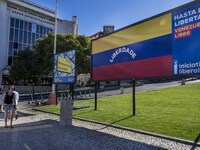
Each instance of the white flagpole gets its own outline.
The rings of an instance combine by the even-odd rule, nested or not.
[[[55,18],[55,24],[54,37],[54,49],[53,54],[56,54],[56,42],[57,28],[57,23],[58,9],[58,0],[56,0],[56,5]],[[55,84],[52,84],[52,92],[54,95],[55,91]]]

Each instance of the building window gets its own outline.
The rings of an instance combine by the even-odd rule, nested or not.
[[[33,23],[32,26],[32,32],[35,33],[36,33],[36,24]]]
[[[40,33],[42,36],[43,32],[43,26],[40,26]]]
[[[23,39],[23,30],[20,30],[19,37],[19,42],[22,43]]]
[[[30,31],[31,33],[32,29],[32,23],[29,23],[28,31]]]
[[[24,24],[24,30],[27,31],[28,29],[28,22],[25,21]]]
[[[19,20],[17,18],[15,21],[15,28],[17,28],[18,30],[19,26]]]
[[[13,42],[9,42],[9,55],[12,55],[13,46]]]
[[[12,28],[10,28],[10,41],[13,41],[14,39],[14,29]]]
[[[36,36],[35,33],[32,33],[32,43],[35,43],[35,39],[36,41],[35,36]]]
[[[9,48],[8,65],[11,65],[13,61],[14,57],[14,55],[16,55],[18,51],[27,48],[33,49],[35,47],[33,46],[38,38],[42,38],[46,33],[47,35],[50,31],[54,31],[51,29],[47,28],[43,26],[38,25],[34,23],[29,22],[13,18],[11,18],[10,21],[10,31],[9,44]]]
[[[23,27],[24,21],[20,20],[20,29],[23,30]]]
[[[28,44],[31,44],[31,32],[28,32]]]
[[[11,18],[10,25],[10,27],[14,27],[14,18]]]
[[[22,43],[27,43],[27,31],[24,31],[24,42]]]
[[[8,65],[12,65],[12,56],[9,56],[8,59]]]
[[[19,50],[23,50],[22,44],[20,42],[18,49]]]
[[[47,33],[47,29],[48,28],[44,27],[44,35],[48,34]]]
[[[14,40],[15,42],[19,42],[18,41],[19,30],[17,29],[15,29],[15,34],[14,38],[15,36]]]
[[[36,33],[39,33],[39,30],[40,28],[38,24],[36,27]]]

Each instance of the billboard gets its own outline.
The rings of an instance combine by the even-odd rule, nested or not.
[[[200,29],[200,3],[194,2],[150,18],[124,28],[108,35],[92,41],[91,46],[92,46],[91,57],[91,76],[93,81],[109,80],[113,80],[149,78],[178,76],[200,74],[200,44],[198,41]]]
[[[63,84],[72,83],[76,82],[75,69],[76,68],[75,61],[75,50],[70,50],[72,51],[69,51],[57,54],[54,55],[54,73],[53,82],[59,84]]]

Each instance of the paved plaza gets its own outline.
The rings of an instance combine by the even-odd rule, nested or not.
[[[46,150],[95,150],[112,149],[127,150],[131,149],[136,150],[149,150],[166,149],[181,150],[200,149],[200,147],[185,144],[156,137],[137,133],[116,128],[89,122],[82,121],[75,119],[73,121],[73,126],[69,127],[65,127],[60,126],[59,121],[59,116],[51,114],[39,112],[34,111],[26,107],[21,103],[19,107],[19,119],[14,121],[14,129],[4,128],[3,113],[0,114],[0,149],[5,150],[39,150],[37,149]]]

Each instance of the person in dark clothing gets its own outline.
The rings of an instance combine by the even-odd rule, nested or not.
[[[13,128],[12,123],[13,119],[14,107],[16,104],[16,102],[14,92],[13,92],[15,87],[13,86],[12,85],[9,89],[9,91],[4,94],[3,104],[3,108],[5,112],[4,111],[5,124],[5,128],[9,127],[7,125],[8,113],[10,116],[10,128]]]

